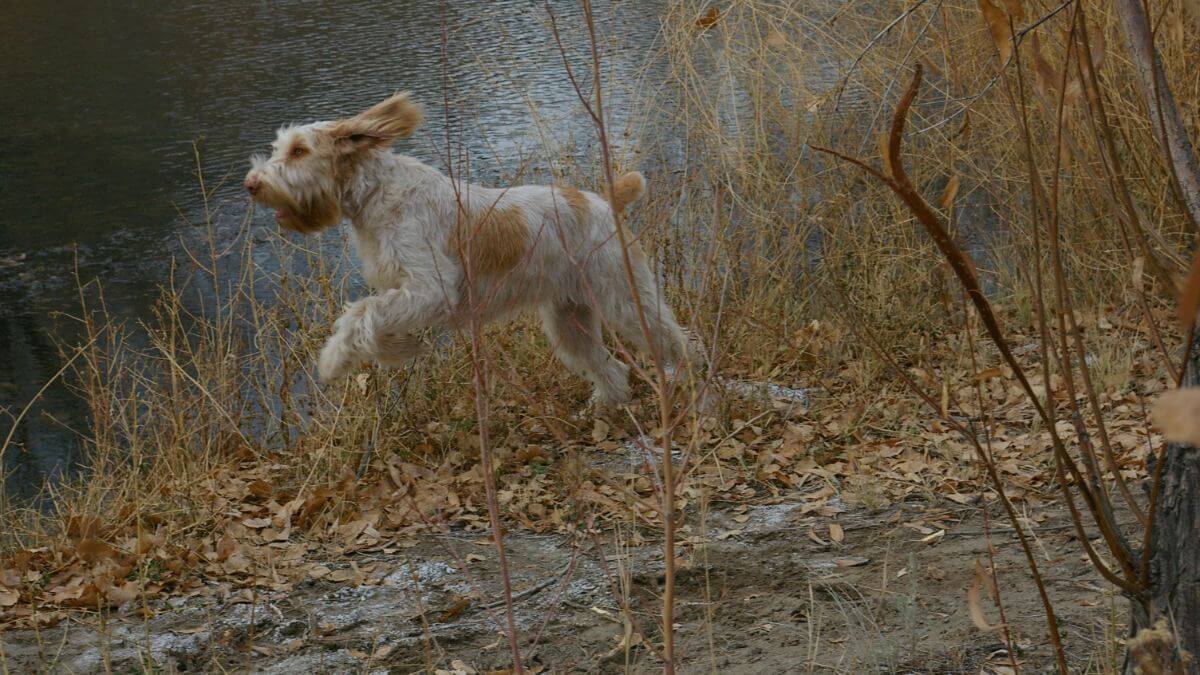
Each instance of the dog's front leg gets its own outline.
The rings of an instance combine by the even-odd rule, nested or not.
[[[445,319],[455,299],[439,285],[410,283],[399,289],[390,289],[379,295],[367,297],[351,303],[334,325],[334,332],[322,350],[318,362],[318,373],[322,382],[332,382],[345,376],[350,370],[367,361],[375,361],[390,365],[396,365],[417,354],[419,350],[414,334]],[[404,353],[395,353],[399,347]]]
[[[327,383],[340,379],[365,360],[365,352],[361,328],[368,304],[374,298],[368,297],[350,303],[334,324],[333,334],[326,342],[321,351],[318,361],[318,374],[321,381]]]

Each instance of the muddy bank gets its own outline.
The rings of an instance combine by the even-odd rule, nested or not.
[[[685,672],[717,670],[721,672],[1002,672],[1009,661],[1002,636],[973,628],[966,599],[977,558],[987,565],[987,543],[980,508],[950,504],[905,503],[881,511],[845,511],[835,500],[809,511],[803,501],[785,498],[774,503],[713,509],[685,535],[679,565],[678,638]],[[153,603],[145,620],[136,601],[105,619],[77,617],[40,632],[9,632],[1,636],[9,672],[187,671],[324,672],[415,672],[428,668],[469,673],[506,669],[509,664],[507,645],[497,627],[504,611],[494,550],[484,533],[453,531],[424,538],[410,548],[343,558],[314,568],[311,578],[285,593],[252,594],[248,589]],[[507,537],[518,626],[527,661],[549,672],[650,672],[661,666],[638,633],[656,641],[662,565],[658,545],[618,546],[612,533],[579,536],[512,533]],[[1115,650],[1112,637],[1123,633],[1124,602],[1104,585],[1072,544],[1063,513],[1050,503],[1030,511],[1040,557],[1075,666],[1095,665]],[[1008,527],[994,518],[990,521],[1006,618],[1013,631],[1020,665],[1031,672],[1052,663],[1036,591]],[[982,606],[992,623],[999,623],[996,607],[987,599]],[[621,605],[627,602],[636,626],[624,620]],[[840,532],[828,529],[829,515],[837,515]]]

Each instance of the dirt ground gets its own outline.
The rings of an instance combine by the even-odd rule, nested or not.
[[[813,528],[827,517],[803,513],[799,501],[709,510],[701,535],[686,536],[679,557],[677,631],[681,672],[762,673],[807,672],[967,673],[1010,672],[1003,637],[972,626],[967,598],[977,559],[988,564],[982,510],[976,505],[905,503],[882,510],[839,513],[840,533]],[[416,673],[432,667],[441,672],[482,673],[509,668],[509,651],[496,622],[504,620],[495,549],[479,533],[449,532],[393,553],[365,555],[328,565],[328,573],[281,594],[254,596],[245,591],[219,599],[175,600],[151,607],[148,621],[136,606],[102,620],[77,617],[50,629],[1,634],[6,672],[365,672]],[[506,538],[520,637],[527,662],[541,672],[651,672],[662,665],[640,642],[640,631],[657,642],[662,569],[659,544],[618,548],[613,532],[580,537],[512,532]],[[1116,649],[1113,637],[1122,635],[1126,603],[1105,586],[1082,557],[1061,509],[1050,503],[1029,511],[1038,559],[1057,610],[1074,671],[1099,670]],[[1035,673],[1052,665],[1040,602],[1011,528],[993,515],[991,522],[1002,599],[1022,670]],[[999,623],[997,609],[984,591],[980,606],[990,623]],[[628,598],[637,627],[622,621],[620,597]]]

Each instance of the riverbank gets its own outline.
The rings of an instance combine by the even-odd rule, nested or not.
[[[106,518],[68,517],[62,533],[8,557],[0,568],[3,638],[9,666],[84,671],[107,667],[357,670],[434,668],[471,672],[503,667],[507,657],[494,622],[503,612],[469,407],[462,418],[447,415],[371,449],[305,437],[275,453],[233,444],[181,477],[154,470],[144,473],[139,509]],[[867,400],[853,383],[858,365],[847,361],[840,377],[758,384],[727,375],[718,411],[676,438],[674,462],[688,465],[678,494],[686,522],[677,532],[681,644],[697,668],[713,662],[736,673],[803,663],[817,670],[1002,668],[1006,661],[999,635],[973,627],[968,592],[993,553],[1007,618],[1026,666],[1051,663],[1037,593],[978,459],[965,439],[901,386],[884,387]],[[538,643],[530,658],[555,672],[655,667],[653,653],[637,640],[656,641],[654,612],[661,570],[658,451],[630,418],[571,419],[570,414],[539,414],[497,394],[495,447],[502,514],[522,640]],[[943,372],[949,416],[989,415],[989,446],[1009,496],[1019,507],[1068,631],[1068,649],[1081,663],[1118,658],[1125,606],[1078,554],[1070,520],[1054,488],[1049,436],[994,355],[981,354],[979,369]],[[1147,448],[1160,442],[1141,417],[1140,399],[1166,387],[1133,313],[1104,315],[1109,330],[1143,349],[1130,355],[1128,379],[1109,380],[1101,396],[1124,480],[1142,481]],[[811,354],[826,354],[845,338],[835,328],[808,326]],[[348,385],[345,396],[372,396],[375,372]],[[1027,366],[1039,359],[1036,342],[1014,339]],[[983,592],[981,606],[996,624],[995,603]],[[626,637],[622,609],[641,623]],[[583,404],[586,388],[576,388],[574,404]]]

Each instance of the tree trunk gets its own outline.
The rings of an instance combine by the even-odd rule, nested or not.
[[[1200,167],[1156,51],[1142,0],[1116,0],[1115,5],[1125,39],[1128,54],[1136,69],[1140,86],[1155,136],[1167,159],[1173,182],[1181,197],[1194,227],[1200,226]]]
[[[1156,499],[1154,533],[1150,552],[1148,603],[1132,602],[1131,635],[1125,669],[1127,673],[1138,672],[1138,650],[1152,649],[1136,639],[1141,631],[1153,631],[1161,618],[1166,620],[1165,628],[1174,633],[1173,645],[1159,645],[1160,654],[1147,656],[1167,667],[1162,672],[1197,673],[1200,654],[1200,449],[1172,443],[1168,445],[1163,455],[1161,468],[1151,463],[1150,476],[1161,470],[1161,485]],[[1190,353],[1183,382],[1184,387],[1200,386],[1200,342],[1195,342]],[[1191,655],[1190,662],[1187,656],[1180,658],[1181,651]]]
[[[1200,657],[1200,448],[1168,443],[1159,466],[1151,462],[1150,476],[1161,474],[1161,482],[1152,506],[1154,517],[1147,549],[1140,554],[1149,558],[1147,597],[1132,601],[1131,632],[1125,664],[1125,672],[1200,672],[1196,658]],[[1134,65],[1155,137],[1164,156],[1176,190],[1194,228],[1200,227],[1200,168],[1154,44],[1143,0],[1114,0],[1129,56]],[[1193,342],[1188,348],[1183,387],[1200,387],[1200,344]]]

